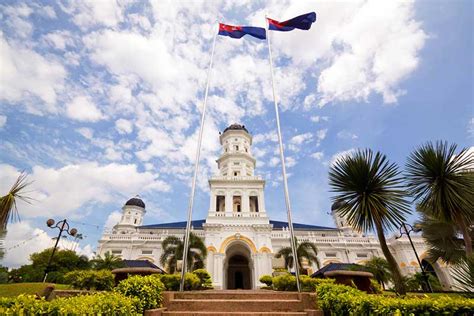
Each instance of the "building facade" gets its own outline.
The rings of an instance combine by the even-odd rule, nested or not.
[[[264,194],[265,182],[262,177],[255,175],[256,161],[251,152],[252,137],[244,125],[232,124],[219,136],[223,151],[217,161],[219,173],[209,179],[210,193],[209,209],[206,219],[192,221],[192,231],[204,240],[208,253],[205,265],[212,277],[214,287],[218,289],[233,289],[237,288],[254,289],[263,285],[258,281],[260,276],[272,273],[273,269],[283,267],[283,259],[275,259],[275,254],[283,247],[288,247],[290,237],[287,222],[270,220],[267,213]],[[145,204],[140,198],[136,197],[126,202],[122,209],[122,219],[111,231],[105,232],[99,242],[97,253],[103,255],[108,252],[126,259],[146,259],[158,265],[162,251],[161,242],[169,236],[183,237],[186,222],[180,222],[143,225],[143,219],[146,213]],[[349,263],[361,263],[373,257],[384,257],[377,238],[370,235],[366,236],[354,231],[341,216],[335,212],[337,205],[331,211],[336,228],[294,223],[294,231],[298,241],[308,241],[317,245],[320,267],[332,262]],[[389,247],[396,259],[404,276],[420,271],[417,260],[407,237],[398,238],[392,237],[388,239]],[[412,238],[421,261],[429,271],[438,277],[444,289],[449,290],[453,289],[453,280],[449,272],[449,268],[441,263],[430,264],[425,260],[426,248],[422,238],[415,234]],[[314,264],[304,266],[309,274],[315,271],[319,268]]]

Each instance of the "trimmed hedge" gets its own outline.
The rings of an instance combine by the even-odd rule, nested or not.
[[[181,274],[165,274],[163,275],[159,275],[159,277],[163,283],[166,290],[169,291],[178,291],[180,286]],[[196,275],[189,272],[185,274],[185,278],[184,289],[187,290],[199,290],[201,283],[200,278]]]
[[[71,285],[76,289],[99,290],[111,290],[114,285],[114,275],[108,270],[75,270],[68,273],[64,276],[65,283]]]
[[[142,315],[143,312],[139,298],[134,298],[126,297],[118,293],[109,292],[103,293],[65,298],[59,298],[50,302],[43,299],[38,299],[32,295],[20,295],[14,298],[0,298],[0,314],[5,315],[96,315]]]
[[[138,298],[141,304],[141,310],[156,308],[161,307],[162,299],[162,293],[164,286],[160,279],[154,275],[144,276],[132,276],[120,282],[115,289],[115,291],[125,296],[134,298]]]
[[[213,289],[211,277],[208,271],[204,269],[198,269],[191,272],[199,278],[200,283],[199,285],[199,289]]]
[[[286,274],[284,275],[280,275],[272,278],[269,276],[265,276],[265,275],[260,278],[260,282],[267,284],[268,281],[268,286],[272,286],[273,289],[277,291],[297,291],[296,277],[290,274]],[[306,275],[301,275],[299,279],[300,280],[301,290],[305,292],[314,292],[317,286],[321,284],[334,283],[334,279],[322,279],[312,278]]]
[[[273,278],[273,277],[269,275],[265,275],[261,276],[259,280],[260,282],[265,284],[269,287],[272,286],[273,280],[272,282]]]
[[[432,297],[392,297],[381,295],[371,295],[348,286],[335,284],[322,284],[317,286],[316,292],[319,306],[324,310],[327,315],[340,315],[344,316],[355,315],[395,315],[399,316],[426,315],[453,315],[458,316],[471,315],[474,310],[474,299],[448,296]]]

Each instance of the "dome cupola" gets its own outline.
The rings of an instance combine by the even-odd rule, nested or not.
[[[145,204],[142,199],[138,196],[138,195],[128,200],[125,204],[125,206],[135,206],[143,208],[145,208]]]

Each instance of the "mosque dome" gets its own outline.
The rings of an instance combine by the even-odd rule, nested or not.
[[[248,133],[250,132],[245,128],[245,125],[242,125],[235,123],[233,124],[232,124],[228,127],[225,129],[224,129],[223,133],[224,133],[230,130],[243,130]]]
[[[130,199],[124,204],[127,206],[137,206],[143,208],[145,208],[145,203],[138,197],[140,196],[136,196],[136,197]]]

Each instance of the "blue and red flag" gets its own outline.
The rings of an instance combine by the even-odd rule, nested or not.
[[[295,29],[310,30],[311,26],[316,20],[316,15],[315,11],[310,13],[304,14],[291,19],[286,21],[281,22],[268,18],[269,24],[269,30],[280,31],[290,31]]]
[[[247,34],[251,36],[255,37],[259,39],[266,39],[266,32],[264,28],[247,26],[235,26],[219,23],[219,30],[218,34],[224,36],[228,36],[232,38],[240,38]]]

